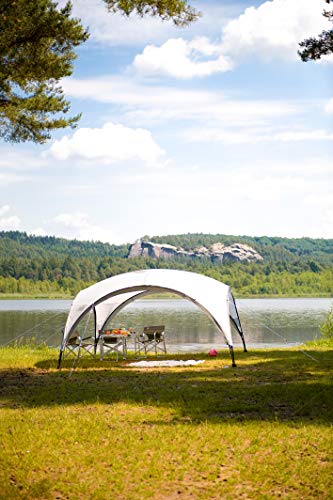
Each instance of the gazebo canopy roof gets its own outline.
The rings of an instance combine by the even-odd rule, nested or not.
[[[230,287],[212,278],[192,272],[166,269],[151,269],[120,274],[103,280],[83,290],[75,297],[70,310],[65,327],[62,345],[63,349],[82,317],[93,308],[95,315],[96,336],[110,318],[126,305],[141,296],[157,292],[166,291],[173,292],[186,298],[194,303],[209,315],[218,328],[223,334],[230,348],[233,344],[231,333],[230,317],[242,337],[242,331],[235,303]]]

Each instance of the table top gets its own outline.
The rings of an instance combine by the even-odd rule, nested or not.
[[[131,332],[127,330],[121,329],[115,329],[113,330],[100,330],[99,333],[99,338],[103,337],[104,338],[112,336],[113,337],[127,337],[131,336]]]
[[[125,329],[127,328],[115,328],[112,330],[99,330],[99,335],[126,335],[128,336],[135,332],[128,330]]]

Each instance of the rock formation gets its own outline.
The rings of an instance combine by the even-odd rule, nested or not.
[[[142,240],[137,240],[130,248],[128,258],[132,258],[144,256],[156,259],[160,258],[167,259],[180,257],[195,258],[207,258],[213,261],[223,262],[227,260],[238,261],[254,261],[263,260],[262,256],[251,247],[245,244],[237,243],[227,246],[219,242],[212,245],[208,248],[203,246],[195,249],[192,251],[186,251],[182,248],[178,248],[174,246],[166,244],[159,244]]]

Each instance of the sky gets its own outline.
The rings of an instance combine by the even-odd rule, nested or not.
[[[297,54],[298,43],[306,37],[314,36],[330,26],[322,11],[326,4],[323,0],[223,0],[191,1],[202,14],[201,19],[187,28],[177,28],[171,23],[152,18],[127,17],[108,13],[102,0],[75,0],[73,12],[90,31],[90,39],[78,49],[73,75],[61,82],[74,114],[83,112],[78,128],[58,130],[45,145],[0,143],[0,230],[18,230],[37,235],[52,235],[83,240],[97,240],[116,244],[132,242],[143,236],[189,233],[216,233],[236,235],[333,238],[333,56],[317,62],[303,63]]]

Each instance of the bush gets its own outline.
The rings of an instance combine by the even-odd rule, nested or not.
[[[320,325],[320,329],[321,335],[323,340],[329,340],[333,342],[333,304],[324,322]]]
[[[314,340],[306,342],[306,345],[310,347],[324,347],[333,348],[333,304],[331,308],[323,322],[319,327],[321,335],[320,339],[316,336]]]

